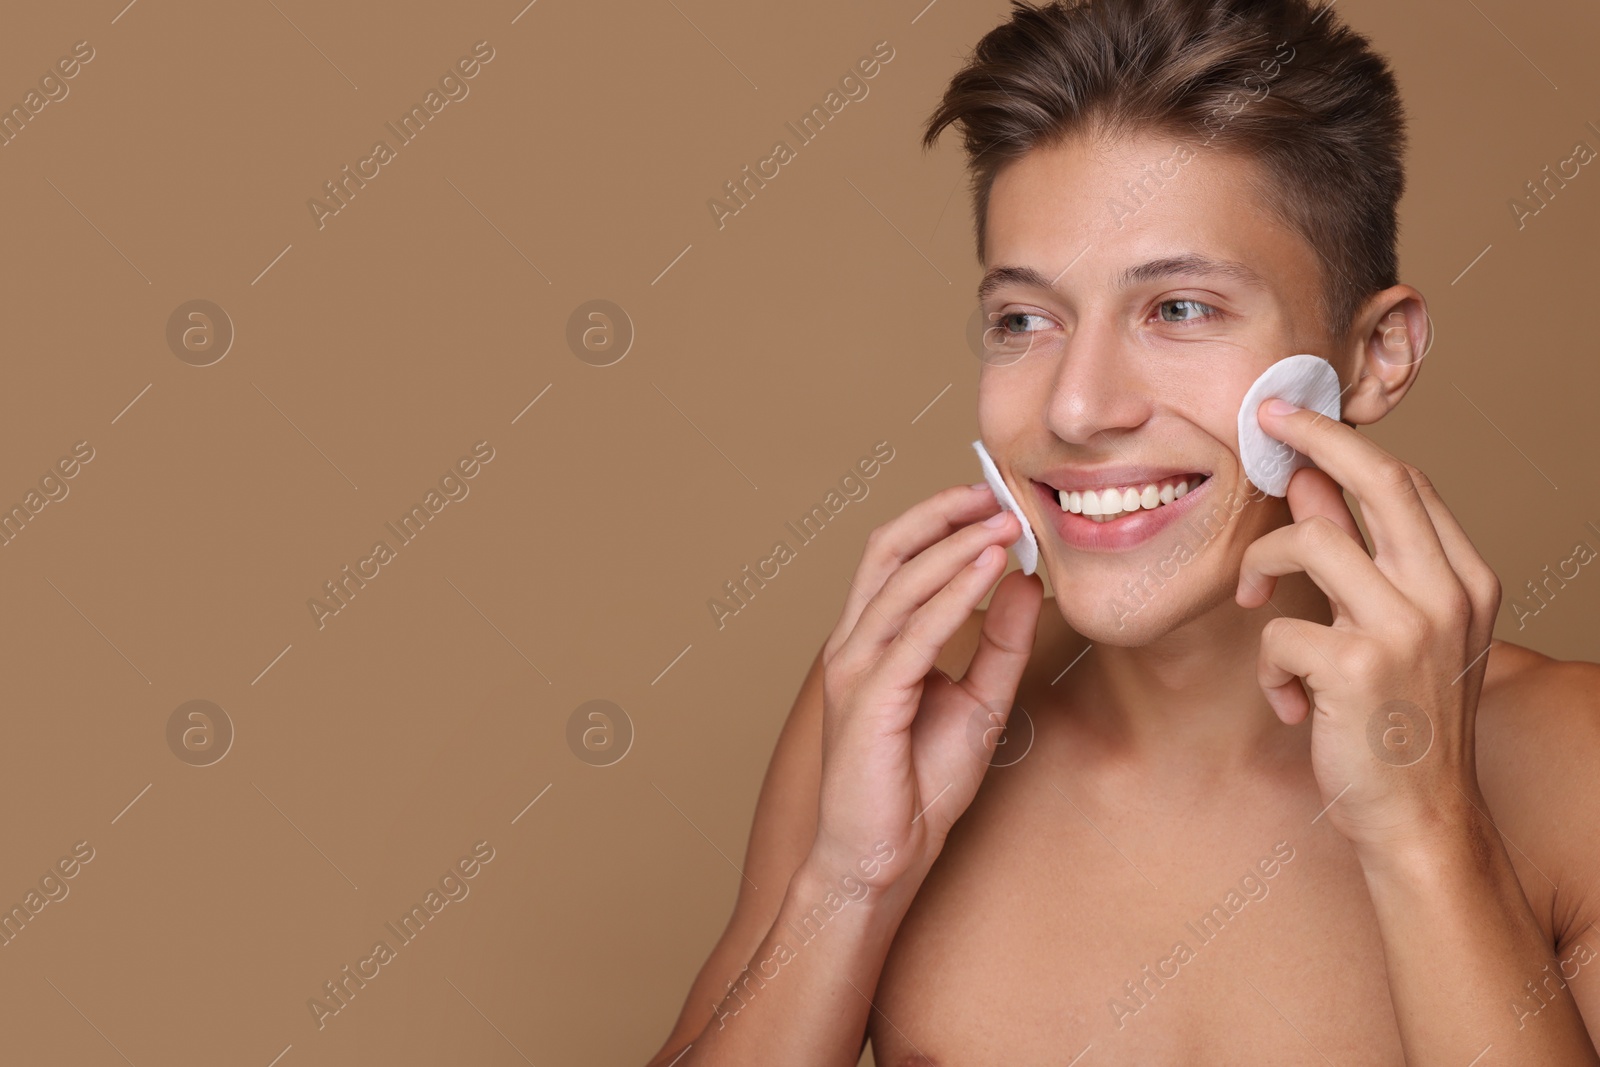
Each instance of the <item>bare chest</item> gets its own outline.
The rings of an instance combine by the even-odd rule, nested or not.
[[[1377,923],[1358,864],[1343,838],[1316,815],[1315,798],[1281,798],[1270,804],[1220,801],[1171,810],[1110,804],[1039,766],[1026,770],[996,767],[949,841],[898,932],[877,988],[869,1030],[878,1067],[978,1067],[989,1064],[1094,1067],[1156,1063],[1192,1065],[1361,1063],[1373,1067],[1403,1064]]]

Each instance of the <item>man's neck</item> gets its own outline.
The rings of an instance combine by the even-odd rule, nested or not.
[[[1229,598],[1147,646],[1131,647],[1097,644],[1077,669],[1073,713],[1108,759],[1139,776],[1169,782],[1181,790],[1210,787],[1241,771],[1309,769],[1309,721],[1291,729],[1276,717],[1256,681],[1260,634],[1265,623],[1281,615],[1325,625],[1332,620],[1327,599],[1306,575],[1297,573],[1280,578],[1270,603],[1248,612]]]

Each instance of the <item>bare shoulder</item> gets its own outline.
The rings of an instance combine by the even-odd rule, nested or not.
[[[1600,760],[1600,663],[1554,659],[1522,646],[1498,640],[1493,642],[1476,720],[1475,741],[1479,782],[1532,904],[1543,898],[1549,907],[1535,909],[1558,945],[1574,938],[1600,916],[1600,857],[1591,846],[1600,836],[1600,799],[1593,787]]]

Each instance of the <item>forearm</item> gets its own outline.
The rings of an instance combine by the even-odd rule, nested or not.
[[[1498,831],[1489,822],[1480,797],[1458,833],[1442,843],[1401,855],[1363,856],[1363,866],[1383,939],[1390,987],[1408,1067],[1475,1064],[1488,1046],[1494,1051],[1481,1062],[1549,1067],[1592,1067],[1600,1062],[1576,1005],[1559,972],[1556,956],[1536,921]]]
[[[916,890],[915,884],[898,885],[888,890],[869,890],[860,900],[851,900],[840,892],[838,874],[824,871],[808,862],[793,877],[775,922],[706,1025],[673,1067],[716,1067],[723,1064],[820,1067],[855,1067],[879,975],[898,926]]]

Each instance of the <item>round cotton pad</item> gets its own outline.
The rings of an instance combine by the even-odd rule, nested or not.
[[[1021,537],[1011,546],[1022,566],[1024,574],[1033,575],[1038,561],[1038,546],[1033,532],[1026,517],[999,473],[991,457],[979,439],[972,443],[978,455],[985,478],[1002,507],[1016,515],[1020,522],[1022,531]]]
[[[1302,408],[1321,412],[1324,416],[1337,421],[1340,416],[1340,388],[1336,371],[1326,360],[1312,354],[1297,354],[1274,363],[1254,382],[1244,396],[1237,417],[1240,456],[1247,478],[1263,491],[1275,497],[1285,497],[1290,478],[1297,468],[1314,465],[1310,458],[1269,435],[1261,428],[1257,416],[1259,406],[1269,398],[1280,398]]]

